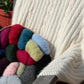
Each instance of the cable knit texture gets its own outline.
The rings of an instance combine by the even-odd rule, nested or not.
[[[50,52],[51,56],[55,58],[54,59],[48,66],[44,68],[40,74],[37,76],[48,75],[57,75],[58,79],[62,81],[67,82],[70,84],[80,84],[84,79],[83,80],[84,76],[84,0],[20,0],[16,0],[16,4],[15,6],[13,15],[12,24],[16,24],[17,23],[22,25],[33,30],[34,32],[38,33],[49,42]]]

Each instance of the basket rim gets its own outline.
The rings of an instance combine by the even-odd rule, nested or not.
[[[0,32],[5,29],[8,28],[9,28],[14,25],[10,25],[5,27],[4,26],[1,30],[0,28]],[[30,29],[23,26],[25,29],[28,29],[34,33],[36,33]]]
[[[11,27],[11,25],[4,27],[1,29],[0,30],[1,31],[9,27]]]

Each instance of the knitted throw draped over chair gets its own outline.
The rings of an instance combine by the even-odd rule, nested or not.
[[[80,84],[80,82],[84,80],[84,0],[16,0],[16,4],[14,9],[12,21],[12,25],[15,24],[20,24],[26,27],[31,29],[35,32],[40,34],[41,35],[49,42],[50,49],[50,53],[52,57],[54,57],[53,61],[47,66],[42,70],[38,76],[52,75],[56,75],[57,76],[59,80],[70,83],[71,84]]]

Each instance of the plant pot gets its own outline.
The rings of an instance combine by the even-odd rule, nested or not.
[[[11,25],[12,13],[12,11],[8,11],[8,12],[5,16],[4,11],[5,10],[0,9],[0,26],[3,27],[10,25]]]

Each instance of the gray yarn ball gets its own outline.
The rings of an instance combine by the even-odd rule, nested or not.
[[[15,75],[10,75],[12,76],[2,76],[0,79],[0,84],[21,84],[21,82],[19,78]]]
[[[36,77],[35,73],[36,67],[33,65],[29,66],[26,66],[26,67],[20,78],[22,82],[22,84],[32,84]]]

